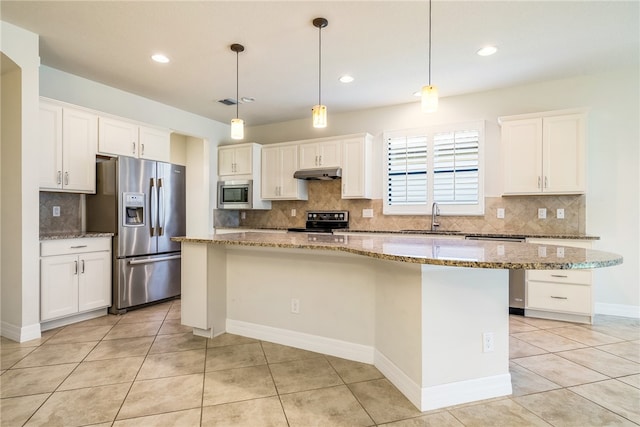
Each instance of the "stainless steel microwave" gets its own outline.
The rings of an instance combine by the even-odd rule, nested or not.
[[[218,209],[253,209],[253,180],[232,180],[230,181],[218,181],[218,201],[217,205]]]

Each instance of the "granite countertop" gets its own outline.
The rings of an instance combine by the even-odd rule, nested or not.
[[[225,234],[216,234],[204,237],[179,237],[171,239],[179,242],[245,246],[341,251],[380,259],[414,263],[461,267],[507,269],[533,269],[537,270],[556,269],[574,269],[597,268],[617,265],[622,263],[622,256],[612,253],[588,249],[523,243],[475,240],[449,239],[441,236],[407,237],[401,235],[395,236],[350,235],[307,233],[240,232]]]
[[[40,241],[49,240],[71,239],[76,238],[84,238],[107,237],[113,237],[114,233],[100,232],[62,232],[58,233],[46,233],[39,236]]]

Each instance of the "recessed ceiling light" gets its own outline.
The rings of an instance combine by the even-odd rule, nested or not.
[[[162,54],[155,54],[151,57],[155,62],[162,63],[169,63],[170,61],[168,57],[166,55]]]
[[[487,46],[483,47],[477,51],[477,54],[481,56],[488,56],[492,55],[497,52],[497,48],[494,46]]]
[[[339,80],[340,82],[345,83],[350,83],[354,81],[354,77],[350,75],[344,75],[339,78]]]

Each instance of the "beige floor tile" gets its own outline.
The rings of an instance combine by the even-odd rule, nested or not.
[[[555,383],[565,387],[597,381],[601,381],[609,378],[597,372],[560,357],[553,354],[547,354],[545,355],[533,356],[512,360],[517,364]]]
[[[62,344],[42,345],[21,360],[21,361],[14,365],[14,368],[20,368],[53,365],[66,363],[81,362],[99,342],[95,341],[96,342],[76,343]]]
[[[370,426],[374,423],[346,386],[333,387],[282,395],[281,399],[288,422],[291,427],[321,426]]]
[[[181,318],[181,309],[180,307],[174,308],[172,305],[172,307],[167,314],[167,315],[165,318],[165,320],[172,319],[176,319],[180,320]]]
[[[207,348],[243,344],[256,343],[260,342],[258,340],[254,339],[233,334],[224,333],[218,336],[207,341]]]
[[[512,391],[513,396],[518,396],[541,392],[560,388],[560,386],[534,373],[513,362],[510,362],[509,367],[511,378],[513,393]]]
[[[203,406],[207,406],[252,399],[268,397],[277,395],[276,389],[269,369],[267,365],[257,366],[210,372],[205,375],[204,386]]]
[[[131,338],[149,336],[155,336],[158,332],[159,329],[162,324],[162,321],[158,321],[135,323],[125,323],[121,321],[111,329],[107,335],[102,339],[109,340],[127,338]]]
[[[528,332],[538,330],[538,328],[530,324],[526,323],[512,315],[509,318],[509,333],[514,334],[512,333]]]
[[[0,369],[5,370],[10,368],[21,360],[36,349],[38,347],[7,347],[9,348],[2,347],[0,350]]]
[[[463,424],[461,423],[447,411],[440,412],[429,414],[418,417],[380,425],[380,427],[463,427]]]
[[[640,375],[631,375],[629,376],[616,378],[620,381],[633,386],[637,388],[640,388]]]
[[[352,361],[336,357],[328,356],[326,358],[332,366],[337,372],[346,384],[384,378],[382,374],[374,365]]]
[[[180,319],[165,319],[158,333],[160,335],[174,334],[187,333],[193,333],[193,327],[185,326],[180,323]]]
[[[9,339],[5,337],[0,337],[0,348],[5,349],[12,348],[33,347],[37,347],[41,345],[54,336],[60,329],[45,331],[41,333],[41,338],[36,339],[27,341],[20,343]]]
[[[133,357],[82,362],[78,366],[61,385],[57,390],[66,390],[91,387],[123,383],[132,383],[134,380],[145,358],[139,355],[138,357]]]
[[[134,382],[127,396],[117,417],[117,420],[189,409],[201,407],[204,374],[199,374],[188,375]]]
[[[617,377],[640,373],[640,364],[620,357],[595,348],[587,348],[556,353],[557,355],[591,369],[601,373],[610,377]]]
[[[50,395],[50,393],[46,393],[44,394],[40,394],[25,396],[3,399],[0,402],[0,425],[9,427],[10,426],[22,426]]]
[[[110,331],[113,326],[111,325],[105,325],[101,326],[67,327],[48,340],[44,345],[68,343],[95,342],[101,340]]]
[[[149,352],[151,354],[199,349],[206,348],[207,342],[206,338],[193,335],[190,331],[189,333],[170,335],[161,335],[157,336]]]
[[[514,398],[516,402],[554,426],[594,426],[617,425],[633,425],[623,418],[566,389],[561,389],[542,393]]]
[[[323,355],[318,353],[292,347],[263,341],[262,346],[264,352],[267,359],[268,363],[278,363],[290,361],[300,360],[318,357],[323,357]]]
[[[79,364],[75,363],[58,365],[18,369],[12,369],[5,372],[0,379],[0,397],[4,398],[51,392],[53,392],[75,368]]]
[[[330,365],[324,357],[316,358],[300,360],[269,365],[274,380],[279,394],[291,393],[308,390],[339,385],[343,384],[343,382],[337,373]]]
[[[139,338],[120,339],[107,341],[101,341],[89,354],[85,360],[97,360],[118,358],[140,356],[145,356],[154,340],[154,337],[141,337]]]
[[[38,426],[56,427],[79,426],[113,421],[129,389],[130,384],[113,385],[55,392],[25,425],[29,427]]]
[[[608,380],[590,384],[586,384],[570,388],[570,390],[597,404],[602,406],[640,425],[640,389],[616,380]]]
[[[550,329],[560,327],[565,327],[571,324],[567,322],[559,321],[522,316],[520,320],[524,323],[531,325],[540,329]]]
[[[387,423],[404,419],[416,417],[421,415],[420,411],[386,379],[375,380],[351,384],[348,386],[357,399],[376,423]]]
[[[465,406],[448,411],[463,424],[468,427],[505,426],[549,426],[549,424],[511,399],[502,399],[500,400]]]
[[[206,365],[206,372],[228,369],[261,365],[266,365],[266,360],[259,341],[255,343],[235,345],[211,348],[207,350]]]
[[[513,336],[509,336],[509,357],[510,359],[543,354],[547,353],[547,351],[538,347],[534,346]]]
[[[204,372],[205,364],[205,349],[199,349],[186,351],[167,353],[160,353],[147,356],[137,376],[137,380],[167,377],[181,375],[195,374]]]
[[[117,421],[113,423],[113,427],[165,427],[169,426],[178,427],[196,427],[200,425],[201,412],[200,408],[173,412],[164,414],[154,415]]]
[[[550,352],[569,350],[586,347],[586,345],[577,342],[555,334],[550,331],[544,330],[538,331],[526,332],[513,334],[512,336],[529,344],[540,348]]]
[[[619,343],[600,346],[597,348],[599,349],[632,361],[640,364],[640,340],[636,341],[631,341]]]
[[[592,330],[625,340],[637,340],[640,336],[640,327],[638,324],[638,319],[624,318],[615,318],[611,315],[609,319],[598,317],[597,315],[595,324],[590,326]]]
[[[553,333],[589,346],[593,346],[610,344],[622,341],[621,339],[595,331],[587,327],[577,326],[568,326],[570,327],[556,328],[552,330]]]
[[[120,317],[116,315],[110,314],[91,319],[80,322],[67,326],[63,329],[68,329],[81,328],[93,326],[112,326],[118,323],[120,319]]]
[[[202,410],[202,427],[245,427],[249,426],[280,427],[287,427],[287,422],[278,397],[269,397],[271,398],[256,399],[245,401],[212,406],[205,406]]]
[[[120,319],[119,323],[142,323],[160,321],[164,320],[171,307],[171,303],[163,303],[129,311],[124,314],[119,316]]]

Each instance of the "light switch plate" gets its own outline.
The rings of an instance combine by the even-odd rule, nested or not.
[[[53,217],[59,217],[60,215],[60,206],[53,206],[52,213]]]
[[[497,218],[502,219],[506,218],[505,217],[505,209],[503,208],[497,208]]]
[[[538,219],[546,219],[547,215],[547,211],[546,208],[539,208],[538,211]]]
[[[295,217],[297,213],[296,209],[294,208],[292,209],[291,210],[291,217]]]
[[[556,215],[557,219],[564,219],[565,215],[564,209],[560,208],[558,208],[556,212]]]

